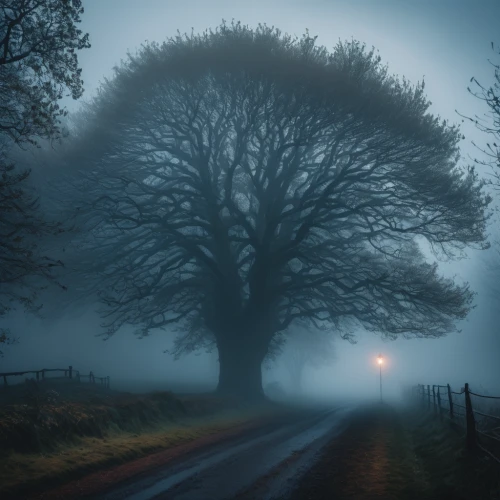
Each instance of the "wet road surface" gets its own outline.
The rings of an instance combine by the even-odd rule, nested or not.
[[[233,442],[214,446],[209,450],[175,464],[158,470],[148,476],[121,486],[98,497],[97,500],[168,500],[229,500],[236,499],[247,500],[254,499],[265,500],[279,499],[284,500],[290,496],[301,477],[315,462],[324,446],[334,438],[345,430],[350,415],[353,409],[349,407],[307,412],[299,417],[290,418],[256,433],[252,433]]]

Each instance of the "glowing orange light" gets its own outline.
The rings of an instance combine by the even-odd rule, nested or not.
[[[380,355],[377,359],[377,361],[379,365],[383,364],[383,359]]]

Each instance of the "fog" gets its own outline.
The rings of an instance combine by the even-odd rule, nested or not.
[[[85,92],[83,101],[93,96],[103,79],[113,77],[112,68],[147,40],[161,42],[179,32],[199,32],[218,26],[222,20],[237,19],[255,29],[259,22],[277,27],[284,32],[299,36],[307,29],[319,44],[331,49],[339,40],[356,39],[376,48],[392,74],[405,76],[414,84],[425,78],[425,91],[432,104],[429,111],[456,124],[462,122],[455,110],[470,116],[486,112],[484,104],[466,91],[472,75],[488,86],[493,80],[493,70],[487,59],[493,57],[490,42],[500,43],[498,28],[500,4],[497,0],[472,2],[465,0],[402,2],[394,0],[366,1],[214,1],[108,0],[104,2],[86,2],[81,29],[89,33],[92,47],[79,53]],[[500,395],[500,348],[498,295],[492,292],[490,261],[495,261],[496,250],[494,245],[490,251],[468,250],[467,258],[438,264],[442,273],[456,279],[458,283],[469,282],[476,294],[472,311],[458,326],[461,331],[436,339],[384,340],[374,333],[356,329],[353,344],[332,334],[335,354],[330,361],[305,366],[300,394],[320,398],[356,397],[375,398],[379,397],[379,368],[375,359],[380,353],[383,357],[382,377],[384,397],[396,400],[407,386],[419,384],[449,384],[458,389],[466,382],[492,394]],[[176,359],[166,351],[172,348],[174,332],[158,330],[138,340],[130,326],[124,326],[108,340],[98,337],[100,318],[90,307],[75,315],[62,310],[58,318],[53,306],[48,306],[51,318],[37,318],[18,310],[2,319],[2,325],[19,337],[19,343],[5,348],[5,355],[0,361],[0,372],[72,366],[83,373],[91,371],[98,376],[110,376],[112,387],[135,391],[163,388],[181,392],[213,390],[217,385],[219,367],[216,348],[209,352],[203,349]],[[288,393],[297,393],[282,358],[263,369],[263,386],[276,382]],[[461,128],[466,138],[460,143],[463,165],[482,155],[470,141],[483,145],[487,138],[467,122]],[[76,112],[82,102],[65,98],[62,103],[72,112]],[[496,237],[497,219],[493,218],[488,231],[493,242]],[[436,260],[430,253],[427,260]]]

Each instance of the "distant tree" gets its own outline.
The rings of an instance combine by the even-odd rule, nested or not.
[[[76,27],[83,12],[80,0],[0,0],[0,318],[20,303],[29,312],[38,312],[37,295],[43,286],[51,282],[57,283],[52,269],[62,264],[59,260],[44,256],[40,248],[40,239],[57,235],[63,230],[61,224],[45,220],[40,213],[37,196],[28,183],[29,169],[19,169],[13,157],[17,155],[15,145],[36,145],[39,138],[52,139],[60,136],[60,119],[66,112],[57,105],[66,88],[75,99],[81,96],[83,90],[76,50],[90,46],[87,34],[83,35]],[[0,327],[0,346],[15,341],[6,328]]]
[[[29,170],[18,172],[0,150],[0,318],[15,308],[16,304],[21,304],[27,312],[37,313],[41,307],[37,302],[38,293],[49,283],[57,284],[63,288],[58,282],[53,272],[54,268],[62,265],[61,261],[43,255],[40,248],[40,239],[57,235],[64,231],[61,223],[47,221],[38,213],[39,203],[35,194],[26,183],[29,175]],[[6,344],[14,340],[7,330],[0,327],[0,344]]]
[[[0,358],[3,358],[4,354],[4,350],[5,346],[14,344],[17,342],[17,338],[13,337],[8,329],[2,328],[0,328]]]
[[[486,104],[486,112],[481,116],[475,115],[474,117],[466,116],[458,112],[463,119],[471,122],[475,125],[477,129],[485,133],[485,137],[492,137],[486,143],[486,147],[476,144],[473,140],[473,144],[484,154],[486,159],[474,159],[475,163],[492,168],[493,180],[490,180],[490,184],[496,189],[500,188],[500,62],[496,62],[489,61],[493,69],[493,82],[489,85],[483,85],[473,76],[469,82],[475,85],[467,87],[469,93],[482,101]],[[498,286],[498,276],[500,272],[500,262],[498,258],[500,254],[500,249],[498,239],[495,246],[496,253],[490,254],[486,261],[488,272],[483,281],[488,284],[488,289],[495,296],[500,295],[500,290]],[[495,52],[495,47],[493,42],[491,42],[491,49]],[[500,56],[500,51],[497,46],[496,50]],[[494,235],[498,238],[498,234]]]
[[[90,47],[88,34],[84,34],[77,28],[83,9],[81,0],[0,0],[0,132],[6,134],[16,143],[35,142],[37,137],[53,137],[59,135],[58,119],[67,112],[59,107],[58,102],[67,90],[75,100],[83,94],[83,83],[77,57],[77,50]]]
[[[290,377],[292,387],[295,392],[301,392],[302,388],[302,383],[304,370],[308,367],[312,367],[317,368],[332,363],[334,358],[333,338],[329,332],[321,330],[297,328],[293,328],[292,332],[288,336],[287,341],[280,358]]]
[[[308,35],[296,40],[264,25],[254,30],[235,22],[200,35],[178,36],[161,45],[149,44],[116,69],[115,78],[105,82],[86,117],[87,124],[67,154],[65,170],[70,176],[70,187],[56,189],[78,211],[81,232],[75,243],[75,264],[79,265],[84,281],[100,296],[106,336],[112,335],[124,324],[136,325],[139,336],[178,324],[178,344],[187,351],[210,342],[218,347],[220,367],[219,391],[238,391],[256,397],[262,394],[261,365],[269,350],[299,319],[317,327],[341,328],[343,319],[352,319],[387,337],[438,337],[452,331],[456,320],[464,318],[470,309],[473,294],[468,287],[438,276],[437,265],[426,262],[418,242],[425,240],[434,252],[447,259],[460,254],[468,246],[484,247],[487,203],[476,174],[457,168],[459,129],[429,114],[423,83],[416,86],[389,76],[379,57],[358,42],[339,43],[331,54]]]

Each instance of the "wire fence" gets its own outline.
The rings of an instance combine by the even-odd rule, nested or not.
[[[463,432],[468,450],[479,449],[500,464],[500,396],[493,396],[471,391],[468,383],[465,383],[463,388],[459,391],[452,391],[450,385],[417,385],[412,388],[412,396],[417,402],[442,420],[448,420],[456,430]]]
[[[29,374],[35,374],[37,382],[43,381],[47,378],[56,378],[49,375],[58,372],[58,374],[63,373],[63,377],[76,382],[80,382],[87,379],[89,383],[99,383],[108,389],[110,386],[110,376],[102,377],[96,377],[91,370],[88,375],[83,374],[78,370],[74,370],[72,366],[66,368],[56,369],[28,370],[30,371],[11,372],[0,373],[0,378],[3,378],[3,385],[5,389],[9,385],[8,380],[13,377],[17,377]]]

